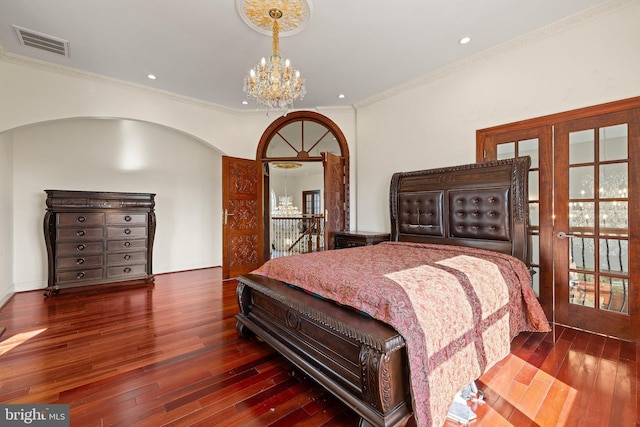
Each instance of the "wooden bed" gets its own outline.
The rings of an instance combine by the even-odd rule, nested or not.
[[[300,290],[301,283],[285,282],[265,276],[265,268],[278,257],[256,271],[238,278],[237,295],[240,311],[236,317],[238,334],[246,338],[256,335],[271,346],[350,407],[361,416],[361,425],[389,426],[406,424],[414,413],[415,392],[412,388],[416,367],[411,365],[405,338],[393,327],[355,309],[357,304],[347,307],[336,303],[331,294],[323,295],[315,289]],[[527,200],[529,157],[500,161],[394,174],[390,186],[391,241],[404,243],[382,243],[369,249],[388,250],[397,245],[419,246],[444,245],[447,250],[453,250],[456,246],[486,250],[509,255],[530,265]],[[369,257],[368,252],[354,252],[366,248],[351,248],[317,254],[356,256]],[[430,425],[432,419],[441,425],[443,411],[431,408],[435,415],[415,419],[419,425]],[[306,254],[286,258],[289,266],[316,255]],[[366,312],[372,315],[376,308],[363,304]],[[543,331],[548,325],[545,318],[537,327]],[[524,272],[530,282],[529,270],[523,265]],[[484,370],[490,367],[482,365],[479,369]]]

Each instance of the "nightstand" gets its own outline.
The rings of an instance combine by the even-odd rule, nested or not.
[[[335,248],[340,249],[361,246],[369,246],[377,244],[381,242],[390,240],[390,234],[386,233],[362,231],[340,231],[335,233]]]

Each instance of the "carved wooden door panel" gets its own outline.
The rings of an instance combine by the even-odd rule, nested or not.
[[[345,170],[343,158],[327,152],[322,152],[324,171],[324,185],[325,227],[324,234],[326,250],[334,249],[334,237],[336,232],[344,230],[345,226]]]
[[[260,161],[222,156],[223,212],[223,278],[225,279],[247,273],[260,266],[263,262],[262,223],[262,170]]]

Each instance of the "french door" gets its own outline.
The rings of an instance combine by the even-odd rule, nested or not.
[[[552,140],[552,126],[540,126],[527,129],[502,132],[487,136],[483,153],[485,160],[506,159],[521,156],[528,156],[532,159],[529,174],[529,232],[532,258],[532,268],[534,272],[532,285],[548,318],[552,319],[553,309],[553,290],[551,284],[553,280],[553,249],[552,245],[553,225],[553,188],[552,175],[547,172],[552,166],[553,159]]]
[[[640,282],[638,252],[638,223],[640,219],[637,170],[640,165],[639,109],[622,112],[557,123],[554,128],[555,222],[554,244],[555,248],[554,265],[556,307],[554,320],[558,323],[635,341],[640,340],[636,328]]]
[[[640,197],[640,97],[628,100],[477,131],[477,157],[479,161],[529,155],[532,159],[529,180],[530,231],[535,275],[533,286],[549,319],[556,323],[637,342],[640,337]]]

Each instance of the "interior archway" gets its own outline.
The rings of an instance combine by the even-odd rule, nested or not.
[[[257,148],[256,159],[262,162],[264,173],[264,237],[265,246],[264,251],[265,259],[271,258],[273,246],[271,242],[272,212],[276,207],[272,206],[274,202],[272,184],[277,182],[278,176],[285,175],[284,193],[285,199],[293,200],[293,204],[299,206],[305,202],[298,196],[299,190],[294,197],[287,194],[287,187],[286,180],[295,177],[291,174],[313,174],[320,170],[321,180],[324,175],[322,165],[324,152],[336,156],[342,160],[345,169],[344,173],[343,198],[345,202],[344,217],[344,228],[348,230],[349,224],[349,151],[346,139],[342,131],[332,120],[321,114],[309,111],[296,111],[276,119],[264,132]],[[288,168],[283,171],[272,166],[281,165],[294,163],[300,166],[294,170]],[[318,185],[322,188],[324,181]]]

